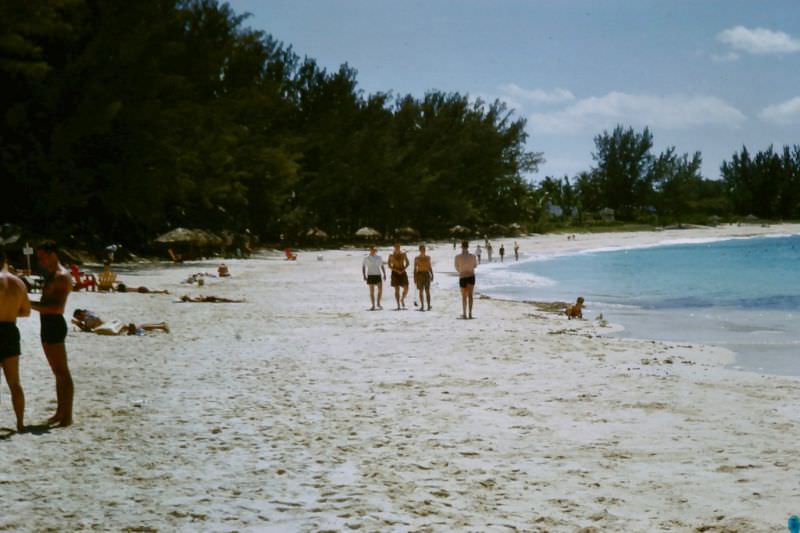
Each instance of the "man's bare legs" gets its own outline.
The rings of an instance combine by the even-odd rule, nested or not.
[[[462,318],[467,319],[472,319],[473,297],[474,285],[468,285],[461,289],[462,303]]]
[[[375,310],[376,309],[375,302],[375,285],[373,284],[368,284],[369,288],[371,305],[371,310]]]
[[[402,308],[404,309],[406,308],[405,301],[409,291],[409,286],[408,284],[403,286],[403,292],[401,300]]]
[[[401,309],[400,298],[400,287],[399,285],[394,287],[394,291],[396,303],[396,310],[400,310]]]
[[[74,392],[74,388],[73,383],[67,362],[67,355],[64,343],[54,344],[43,343],[44,351],[56,380],[57,408],[56,413],[47,421],[52,424],[57,424],[63,427],[68,426],[72,424],[72,408]]]
[[[428,287],[425,287],[425,294],[426,292],[428,311],[432,310],[431,309],[431,301],[430,290],[430,286],[426,286]],[[422,307],[422,295],[420,295],[420,304]]]
[[[382,293],[382,288],[383,284],[378,282],[377,287],[377,307],[378,309],[382,309],[381,303]]]
[[[17,426],[17,431],[20,432],[24,431],[24,414],[25,402],[24,393],[19,380],[19,356],[5,358],[0,364],[3,368],[4,374],[10,391],[13,408],[16,416]]]

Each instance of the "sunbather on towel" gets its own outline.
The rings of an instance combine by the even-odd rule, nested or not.
[[[98,315],[91,311],[84,309],[76,309],[73,314],[72,323],[83,331],[107,334],[115,334],[119,335],[123,334],[134,335],[149,331],[163,331],[169,333],[169,327],[165,322],[141,324],[137,326],[133,322],[116,330],[112,330],[103,326],[108,323],[101,319]]]
[[[192,297],[188,295],[184,295],[180,297],[180,302],[191,302],[214,303],[241,303],[245,300],[235,300],[222,297],[212,296],[200,296]]]

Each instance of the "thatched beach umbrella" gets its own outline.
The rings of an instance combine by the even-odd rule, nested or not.
[[[471,234],[473,232],[468,228],[460,225],[456,225],[449,229],[449,234],[457,236],[466,236]]]
[[[154,242],[161,244],[172,245],[182,244],[191,245],[200,245],[205,244],[206,237],[198,230],[189,229],[180,227],[172,230],[157,237]]]
[[[406,240],[417,239],[420,235],[420,233],[412,227],[406,226],[407,227],[395,228],[395,236],[400,239]]]
[[[313,227],[307,231],[305,235],[307,238],[323,240],[327,239],[329,237],[327,233],[317,227]]]
[[[362,227],[355,232],[355,236],[357,237],[369,239],[377,239],[381,237],[381,233],[375,229],[370,227]]]

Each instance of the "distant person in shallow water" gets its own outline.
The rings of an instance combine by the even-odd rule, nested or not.
[[[568,306],[565,312],[567,316],[570,320],[574,318],[579,319],[577,318],[583,319],[582,310],[584,303],[584,297],[578,297],[575,304]]]
[[[374,245],[369,247],[369,254],[362,260],[362,275],[369,288],[371,305],[371,310],[382,309],[381,303],[382,291],[382,281],[386,281],[386,273],[381,256],[377,254],[377,250]],[[377,286],[377,308],[376,305],[376,299],[375,290]]]
[[[515,241],[514,245],[514,249],[515,261],[518,261],[519,259],[519,246],[517,242]]]
[[[504,258],[505,252],[504,244],[501,243],[499,250],[499,254],[501,262],[501,263],[504,262]]]
[[[455,256],[454,266],[459,276],[459,283],[462,299],[462,319],[472,319],[473,297],[474,287],[476,282],[475,273],[477,266],[477,260],[475,256],[468,251],[469,246],[469,242],[465,240],[462,243],[462,253]]]
[[[430,287],[433,280],[433,274],[431,257],[426,254],[426,247],[424,244],[419,246],[419,255],[414,258],[414,276],[415,284],[419,293],[419,302],[420,304],[419,311],[425,311],[425,301],[422,295],[426,296],[428,312],[431,310],[431,304]]]

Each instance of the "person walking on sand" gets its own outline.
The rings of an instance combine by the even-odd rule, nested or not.
[[[67,324],[63,316],[67,299],[72,287],[70,273],[60,262],[56,243],[52,241],[45,241],[37,248],[36,253],[39,263],[47,272],[39,302],[31,302],[31,308],[40,313],[41,328],[40,335],[44,351],[56,381],[57,408],[55,414],[47,421],[51,424],[65,427],[72,424],[72,412],[74,392],[73,382],[68,366],[65,340],[67,333]]]
[[[472,319],[473,297],[475,282],[475,270],[477,266],[477,260],[475,256],[468,251],[469,245],[469,241],[462,241],[462,253],[455,256],[454,266],[459,276],[459,284],[461,292],[462,302],[462,319]]]
[[[406,252],[401,251],[401,247],[399,243],[394,243],[394,252],[389,256],[388,265],[391,270],[391,285],[394,289],[396,302],[397,306],[396,310],[406,309],[405,300],[409,290],[409,282],[406,270],[410,264]],[[402,287],[402,296],[399,294]]]
[[[482,248],[480,244],[476,245],[475,254],[476,255],[478,264],[482,263],[481,262]]]
[[[501,245],[499,249],[499,253],[501,262],[502,264],[504,262],[504,258],[505,252],[504,244],[501,243]]]
[[[426,254],[426,246],[423,244],[419,246],[420,254],[414,258],[414,276],[415,284],[419,293],[419,298],[420,306],[419,311],[425,311],[425,301],[423,298],[423,292],[426,297],[427,303],[427,311],[431,310],[430,286],[433,281],[433,272],[432,268],[431,257]]]
[[[3,370],[10,393],[12,405],[16,418],[16,425],[18,433],[24,431],[24,412],[25,402],[24,393],[19,380],[19,359],[21,352],[19,331],[16,325],[16,318],[29,316],[31,308],[27,293],[26,287],[21,279],[8,272],[5,255],[0,253],[0,366]]]
[[[376,246],[370,246],[369,251],[369,255],[365,257],[362,263],[362,273],[364,281],[368,284],[370,292],[371,310],[376,310],[375,289],[377,285],[377,309],[382,309],[381,303],[382,291],[382,285],[381,272],[385,281],[386,278],[386,271],[381,257],[377,253]]]
[[[514,249],[515,261],[518,261],[519,259],[519,246],[517,242],[515,240],[514,245]]]
[[[490,242],[487,242],[485,246],[487,254],[487,259],[490,264],[492,262],[492,258],[493,248]]]

